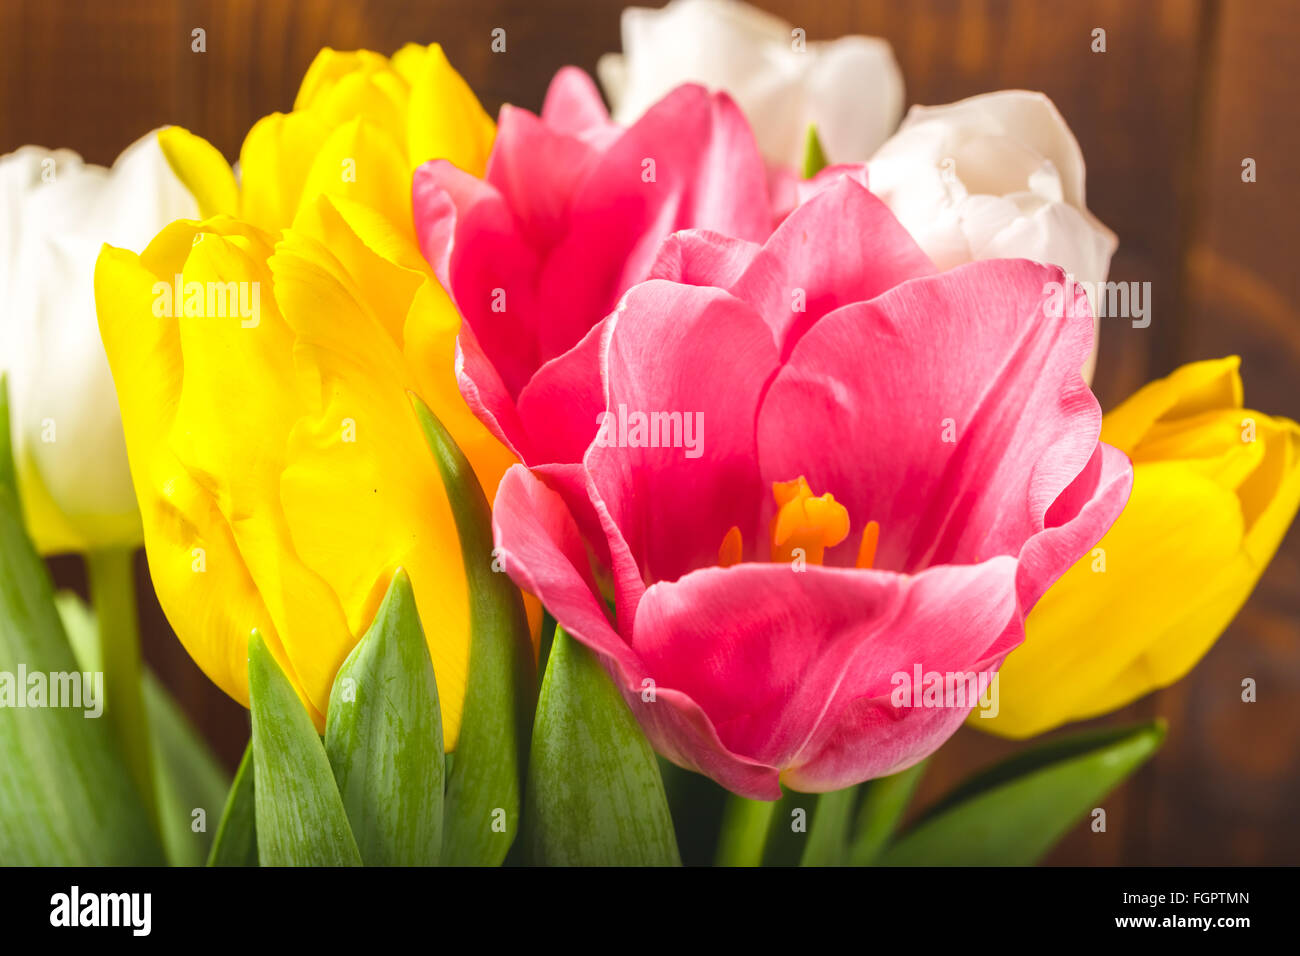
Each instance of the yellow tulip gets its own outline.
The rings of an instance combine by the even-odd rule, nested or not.
[[[406,45],[391,58],[369,51],[341,52],[323,48],[308,69],[290,113],[268,115],[254,124],[241,147],[239,181],[218,150],[182,127],[170,127],[158,135],[172,169],[198,199],[201,217],[228,214],[273,233],[291,225],[297,213],[321,193],[347,198],[380,212],[399,233],[415,242],[411,210],[411,172],[428,159],[442,158],[477,176],[483,174],[495,135],[495,126],[461,76],[451,66],[439,46]]]
[[[1021,739],[1067,722],[1102,715],[1180,679],[1202,658],[1244,604],[1300,506],[1300,425],[1244,409],[1238,357],[1187,364],[1167,378],[1150,383],[1105,417],[1101,438],[1129,454],[1135,467],[1131,500],[1109,533],[1053,586],[1027,618],[1025,642],[1008,656],[999,676],[1000,712],[996,718],[971,717],[974,727]]]
[[[395,568],[404,567],[411,579],[437,676],[447,748],[458,736],[469,649],[469,595],[451,508],[409,398],[414,392],[434,411],[462,447],[490,498],[512,457],[470,413],[457,389],[453,362],[460,317],[418,251],[409,212],[410,168],[435,155],[449,156],[480,172],[494,135],[491,123],[437,48],[406,47],[391,60],[374,54],[322,52],[305,78],[293,113],[259,121],[243,146],[239,187],[215,148],[175,127],[159,135],[173,168],[197,195],[207,220],[173,222],[139,255],[105,246],[94,282],[100,326],[118,394],[134,488],[141,510],[150,569],[163,609],[189,653],[221,688],[247,706],[247,638],[255,626],[321,728],[336,670],[372,620]]]

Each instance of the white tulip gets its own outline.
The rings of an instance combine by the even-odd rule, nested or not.
[[[975,260],[1008,257],[1029,259],[1059,265],[1088,291],[1095,316],[1098,304],[1092,290],[1105,281],[1118,238],[1086,209],[1085,168],[1080,146],[1051,100],[1041,93],[1012,90],[979,95],[944,107],[912,107],[899,130],[869,160],[869,188],[885,202],[938,267],[945,269]],[[1091,381],[1096,344],[1083,373]]]
[[[903,105],[903,80],[888,43],[878,38],[850,36],[827,42],[806,42],[802,32],[783,20],[735,0],[674,0],[661,9],[626,8],[621,19],[623,54],[608,53],[598,61],[597,72],[617,122],[627,126],[676,86],[692,81],[730,94],[748,118],[762,152],[770,161],[798,168],[802,163],[808,126],[815,123],[826,155],[833,163],[864,162],[896,127]]]
[[[128,147],[110,169],[84,163],[75,152],[26,146],[0,158],[0,370],[7,375],[13,450],[27,525],[42,554],[133,546],[141,540],[141,526],[131,481],[114,387],[98,329],[93,282],[96,259],[104,242],[140,252],[163,226],[177,218],[197,218],[197,203],[170,170],[153,132]]]

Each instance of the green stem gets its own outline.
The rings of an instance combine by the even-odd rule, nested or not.
[[[722,866],[753,867],[762,864],[769,828],[777,802],[751,800],[729,793],[724,813],[715,864]]]
[[[818,797],[801,860],[800,866],[839,866],[847,863],[847,842],[853,814],[859,796],[857,786],[823,793]]]
[[[101,667],[104,672],[104,714],[120,744],[131,777],[156,828],[159,823],[152,767],[150,731],[142,691],[142,666],[133,567],[133,552],[127,548],[88,552],[86,556],[90,595],[97,618]]]
[[[874,779],[863,785],[863,793],[857,819],[856,834],[848,853],[848,864],[855,866],[871,866],[890,840],[906,812],[929,760],[923,760],[911,768],[891,776]]]

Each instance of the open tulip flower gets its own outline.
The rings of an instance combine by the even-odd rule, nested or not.
[[[459,395],[452,365],[459,318],[415,246],[409,195],[410,169],[432,155],[451,155],[471,168],[483,163],[493,126],[437,47],[406,47],[390,60],[377,54],[321,52],[304,80],[294,112],[262,119],[244,143],[240,188],[215,148],[181,129],[163,133],[165,151],[213,219],[172,224],[139,257],[111,248],[102,255],[96,277],[100,322],[120,401],[152,575],[164,610],[188,651],[218,685],[247,706],[247,634],[255,626],[321,727],[337,667],[370,623],[394,569],[405,567],[425,621],[440,688],[447,749],[455,744],[469,648],[469,599],[461,553],[447,498],[407,395],[419,395],[447,425],[490,494],[512,457],[473,417]],[[224,308],[212,311],[214,291]]]
[[[666,244],[649,280],[627,293],[604,333],[600,354],[607,419],[582,459],[591,503],[602,522],[611,564],[593,577],[577,525],[554,492],[521,465],[509,470],[496,498],[496,534],[509,572],[605,663],[659,752],[745,796],[775,800],[784,783],[797,790],[828,791],[901,770],[928,755],[954,731],[971,707],[896,707],[890,698],[898,671],[989,672],[1023,640],[1025,615],[1057,578],[1104,535],[1126,502],[1133,473],[1123,452],[1098,441],[1101,411],[1079,372],[1091,345],[1092,325],[1084,304],[1062,316],[1044,308],[1044,286],[1062,280],[1061,270],[1014,259],[978,263],[938,274],[885,207],[856,183],[845,177],[796,210],[764,245],[689,230]],[[626,427],[638,413],[651,422],[696,419],[696,448]]]

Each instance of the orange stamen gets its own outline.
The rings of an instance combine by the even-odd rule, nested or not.
[[[870,569],[874,566],[879,534],[879,525],[877,521],[871,520],[864,529],[855,566],[860,569]]]
[[[739,526],[733,526],[725,535],[718,552],[719,565],[724,568],[730,567],[740,563],[743,557],[743,541]]]
[[[787,563],[795,559],[795,551],[801,551],[804,563],[823,564],[825,549],[843,543],[849,534],[850,526],[847,509],[836,501],[831,493],[814,496],[805,478],[801,476],[790,481],[773,483],[773,493],[778,510],[771,522],[771,561]],[[718,549],[718,566],[725,568],[735,566],[744,560],[743,537],[738,526],[733,526],[726,533]],[[879,538],[879,523],[873,520],[867,523],[860,542],[856,564],[858,569],[873,569]]]
[[[801,476],[791,481],[773,483],[773,494],[779,509],[771,524],[772,561],[777,562],[790,562],[796,550],[801,550],[807,563],[819,564],[823,562],[825,548],[837,545],[845,539],[849,532],[849,519],[847,510],[829,493],[814,497],[805,477]]]

